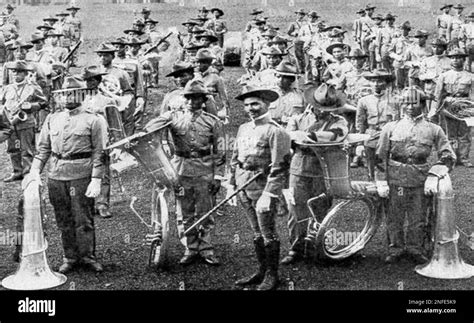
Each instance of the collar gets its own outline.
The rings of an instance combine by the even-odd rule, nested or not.
[[[374,93],[373,95],[377,98],[382,98],[384,95],[385,97],[385,95],[387,91],[385,90],[383,90],[380,94]]]
[[[83,105],[80,105],[80,106],[72,110],[64,109],[64,110],[69,116],[73,116],[77,115],[83,111],[84,110]]]
[[[413,118],[408,115],[405,115],[405,119],[413,123],[416,123],[424,119],[424,117],[423,113],[418,116]]]
[[[271,118],[270,117],[270,112],[268,112],[260,116],[255,119],[252,120],[253,126],[256,127],[258,125],[264,124],[268,122]]]
[[[14,84],[18,87],[21,87],[27,84],[26,79],[26,78],[21,82],[17,82]]]

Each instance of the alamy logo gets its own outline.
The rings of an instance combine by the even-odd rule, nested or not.
[[[20,300],[18,303],[18,312],[21,313],[45,313],[49,315],[47,316],[55,316],[55,300],[37,300],[29,299],[28,297],[24,300]]]

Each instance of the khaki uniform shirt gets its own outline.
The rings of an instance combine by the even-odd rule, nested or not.
[[[259,172],[264,171],[266,175],[261,177],[249,185],[245,190],[246,193],[250,199],[256,200],[265,192],[271,196],[276,198],[281,196],[281,191],[285,183],[286,173],[288,171],[290,160],[290,138],[286,131],[271,119],[270,115],[267,113],[256,120],[243,124],[239,128],[235,142],[231,162],[231,173],[230,184],[235,186],[240,187]],[[267,167],[272,164],[270,171]]]
[[[143,73],[141,65],[137,59],[127,58],[121,59],[123,58],[116,58],[114,61],[114,66],[123,70],[126,71],[129,77],[129,82],[132,89],[134,93],[135,97],[144,97],[144,86]]]
[[[297,20],[293,22],[289,25],[287,32],[287,33],[289,36],[294,37],[295,41],[301,41],[301,28],[304,26],[305,22],[304,20]]]
[[[420,81],[430,81],[425,83],[425,92],[428,94],[434,94],[435,90],[436,83],[440,75],[447,71],[451,70],[451,60],[447,57],[443,55],[435,55],[426,57],[421,61],[419,77]]]
[[[428,157],[430,156],[433,149],[436,149],[440,160],[448,157],[455,161],[456,156],[446,136],[441,127],[433,123],[427,121],[421,116],[415,119],[406,116],[398,121],[388,123],[383,129],[378,144],[376,153],[383,162],[388,161],[388,171],[386,178],[389,184],[404,187],[423,187],[429,171],[431,167],[427,162]]]
[[[474,90],[473,92],[474,81],[473,74],[469,72],[462,70],[463,71],[450,70],[440,75],[437,84],[435,94],[436,98],[442,97],[442,98],[447,96],[452,97],[463,97],[473,99],[474,97]]]
[[[364,88],[371,92],[371,82],[362,75],[368,71],[364,68],[360,69],[356,69],[354,66],[353,69],[349,71],[344,75],[345,81],[344,80],[345,88],[345,92],[348,98],[352,102],[357,102],[358,99],[360,99],[359,91]]]
[[[448,25],[447,36],[447,41],[449,42],[459,37],[460,29],[461,31],[461,26],[464,24],[465,18],[462,14],[461,16],[455,15],[457,16],[453,16]]]
[[[387,27],[381,28],[377,31],[375,43],[376,42],[377,53],[378,52],[381,58],[385,57],[389,55],[389,52],[396,37],[397,31],[395,27],[391,27],[385,26]]]
[[[447,39],[447,32],[448,26],[453,17],[449,14],[443,13],[437,17],[437,23],[438,33],[438,37],[441,38]]]
[[[345,75],[354,69],[354,66],[346,59],[342,60],[344,61],[339,62],[335,62],[328,65],[323,75],[323,80],[328,84],[334,85],[336,89],[340,90],[344,88],[345,84]]]
[[[61,181],[68,181],[86,178],[90,177],[95,178],[102,178],[104,170],[103,159],[105,138],[104,140],[104,135],[108,132],[103,129],[104,125],[99,116],[86,110],[81,106],[71,111],[65,110],[48,115],[41,130],[39,142],[37,148],[38,153],[35,157],[32,168],[36,168],[42,170],[51,155],[49,166],[49,178]],[[87,153],[91,153],[93,157],[89,158],[71,160],[59,159],[50,153],[59,154],[66,157],[74,154]]]
[[[393,43],[390,52],[389,56],[394,59],[393,63],[393,67],[396,68],[402,69],[407,68],[405,65],[405,59],[407,58],[407,54],[408,48],[412,46],[412,43],[409,37],[399,36],[401,37],[396,38]]]
[[[186,100],[183,94],[184,90],[184,88],[178,88],[166,94],[163,100],[159,113],[161,115],[168,111],[176,111],[183,110],[186,104]]]
[[[134,94],[134,91],[130,83],[130,77],[128,73],[124,70],[120,68],[113,65],[111,67],[105,68],[105,72],[115,77],[119,80],[120,86],[122,93],[122,95],[129,94]]]
[[[275,101],[270,104],[269,108],[269,112],[272,119],[277,122],[281,124],[286,125],[290,117],[296,113],[294,106],[301,107],[300,110],[303,109],[304,104],[304,100],[303,95],[300,91],[294,88],[288,92],[284,93],[280,87],[277,92],[279,93],[280,97]]]

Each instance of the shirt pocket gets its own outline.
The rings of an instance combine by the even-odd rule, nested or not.
[[[80,127],[73,130],[71,139],[72,149],[74,152],[79,151],[90,151],[91,145],[91,132],[89,128],[84,127]]]

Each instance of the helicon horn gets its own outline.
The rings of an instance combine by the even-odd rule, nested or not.
[[[42,224],[42,211],[40,189],[40,183],[37,181],[31,181],[24,190],[23,196],[24,200],[23,206],[24,224],[21,261],[18,269],[16,273],[6,278],[2,281],[2,286],[8,289],[17,290],[38,290],[54,288],[65,283],[67,279],[64,275],[53,272],[48,265],[46,252],[48,245],[44,235]]]
[[[430,278],[445,279],[460,279],[474,277],[474,266],[465,263],[460,256],[458,245],[459,233],[456,228],[455,222],[454,203],[454,194],[451,180],[448,174],[438,180],[438,192],[435,198],[436,212],[436,220],[434,241],[435,243],[432,257],[429,263],[417,266],[414,270],[419,274]]]

